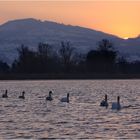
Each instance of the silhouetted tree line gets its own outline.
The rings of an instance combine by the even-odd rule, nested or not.
[[[18,54],[18,58],[13,62],[12,66],[8,66],[8,64],[4,62],[0,61],[0,73],[23,73],[28,74],[33,73],[37,74],[41,73],[54,74],[60,74],[58,73],[65,74],[71,73],[73,74],[77,73],[84,74],[94,74],[98,73],[105,74],[112,74],[116,73],[121,74],[140,74],[140,61],[131,62],[127,62],[125,58],[123,57],[119,57],[118,52],[113,48],[113,44],[108,40],[104,39],[99,42],[98,41],[98,46],[96,50],[91,50],[86,54],[82,54],[78,53],[76,49],[72,47],[72,45],[68,42],[61,42],[61,46],[59,50],[53,50],[53,48],[51,45],[44,43],[39,43],[38,47],[36,51],[30,49],[26,46],[22,45],[18,50],[17,48]]]

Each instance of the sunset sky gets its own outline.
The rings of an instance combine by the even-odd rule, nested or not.
[[[55,21],[61,23],[75,25],[77,25],[94,29],[102,31],[108,33],[116,35],[123,38],[131,37],[135,37],[139,35],[140,33],[140,1],[115,1],[110,1],[58,1],[41,1],[43,2],[35,1],[23,1],[5,2],[1,1],[0,4],[0,24],[1,24],[9,20],[25,18],[34,18],[38,19]]]

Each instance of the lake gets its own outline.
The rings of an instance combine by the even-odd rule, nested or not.
[[[140,80],[43,80],[39,80],[37,81],[0,81],[0,97],[4,93],[7,88],[8,92],[8,98],[0,98],[0,139],[30,139],[61,138],[66,138],[77,139],[81,138],[86,139],[115,139],[120,138],[133,139],[140,138]],[[116,101],[119,94],[120,100],[122,106],[129,106],[118,111],[111,109],[111,104]],[[100,107],[100,103],[103,98],[106,93],[108,96],[109,108]],[[70,93],[70,104],[60,102],[61,98],[66,96],[67,93]],[[53,96],[54,100],[51,102],[45,100],[45,99],[51,89],[53,92]],[[18,97],[24,89],[25,93],[25,100],[19,99]]]

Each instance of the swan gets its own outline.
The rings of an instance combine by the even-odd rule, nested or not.
[[[21,96],[18,97],[21,99],[25,99],[25,95],[24,97],[25,91],[23,91]]]
[[[3,93],[2,98],[8,98],[8,94],[7,96],[8,90],[6,90],[4,94]]]
[[[67,93],[67,97],[60,98],[62,99],[59,101],[64,102],[70,103],[69,102],[69,93]]]
[[[104,107],[108,107],[107,96],[107,94],[105,94],[105,99],[101,101],[100,106]]]
[[[117,109],[117,110],[121,109],[120,98],[120,96],[117,97],[117,102],[113,102],[112,105],[112,109]]]
[[[51,101],[53,100],[52,95],[52,91],[49,91],[49,96],[46,97],[46,100]]]

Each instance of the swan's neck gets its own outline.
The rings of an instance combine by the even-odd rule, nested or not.
[[[118,97],[117,102],[118,106],[120,103],[120,97]]]
[[[107,102],[107,95],[105,95],[105,102]]]
[[[69,95],[67,95],[67,102],[69,102]]]
[[[52,96],[50,92],[49,95],[50,99]]]

